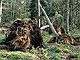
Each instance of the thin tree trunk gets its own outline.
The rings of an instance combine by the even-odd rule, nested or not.
[[[25,11],[25,18],[26,18],[26,1],[24,5],[25,5],[24,7]]]
[[[40,20],[40,0],[38,0],[38,16],[39,26],[39,28],[41,24],[39,23],[41,23]]]
[[[73,9],[72,11],[73,7],[73,0],[72,0],[71,9],[70,14],[71,12],[71,25],[74,25],[73,20]]]
[[[2,0],[0,0],[0,22],[1,24],[1,20],[2,10]]]
[[[66,27],[66,32],[69,33],[69,0],[67,0],[67,16]]]
[[[12,11],[12,0],[11,1],[11,20],[13,20],[13,19],[12,16],[13,18]]]

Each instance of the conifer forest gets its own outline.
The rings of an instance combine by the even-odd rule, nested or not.
[[[0,0],[0,60],[80,60],[80,0]]]

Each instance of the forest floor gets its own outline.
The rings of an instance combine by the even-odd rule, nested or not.
[[[60,44],[56,43],[46,43],[54,36],[47,34],[49,33],[45,32],[41,35],[43,36],[44,44],[44,48],[39,48],[35,49],[34,46],[31,50],[27,49],[26,52],[14,51],[8,51],[4,49],[1,49],[0,52],[0,60],[80,60],[80,43],[79,45],[75,45],[74,47],[74,45],[70,45],[59,43]],[[0,34],[0,42],[2,42],[5,38],[5,34]],[[6,45],[0,45],[0,48],[4,47]]]

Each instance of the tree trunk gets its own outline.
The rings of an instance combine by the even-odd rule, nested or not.
[[[38,16],[39,26],[40,28],[40,22],[41,24],[40,19],[40,0],[38,0]]]
[[[42,7],[40,3],[40,5],[41,9],[46,18],[47,21],[51,29],[51,30],[55,36],[59,36],[55,29],[50,21],[50,20],[47,15],[45,11]]]
[[[0,22],[1,24],[1,20],[2,10],[2,0],[0,0]]]
[[[69,33],[69,0],[67,0],[67,16],[66,27],[66,32]]]

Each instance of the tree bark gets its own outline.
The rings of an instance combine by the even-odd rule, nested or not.
[[[1,24],[1,20],[2,10],[2,0],[0,0],[0,22]]]
[[[67,0],[67,16],[66,27],[66,32],[69,33],[69,0]]]
[[[40,0],[38,0],[38,16],[39,26],[39,28],[41,24],[39,23],[41,23],[40,20]]]

